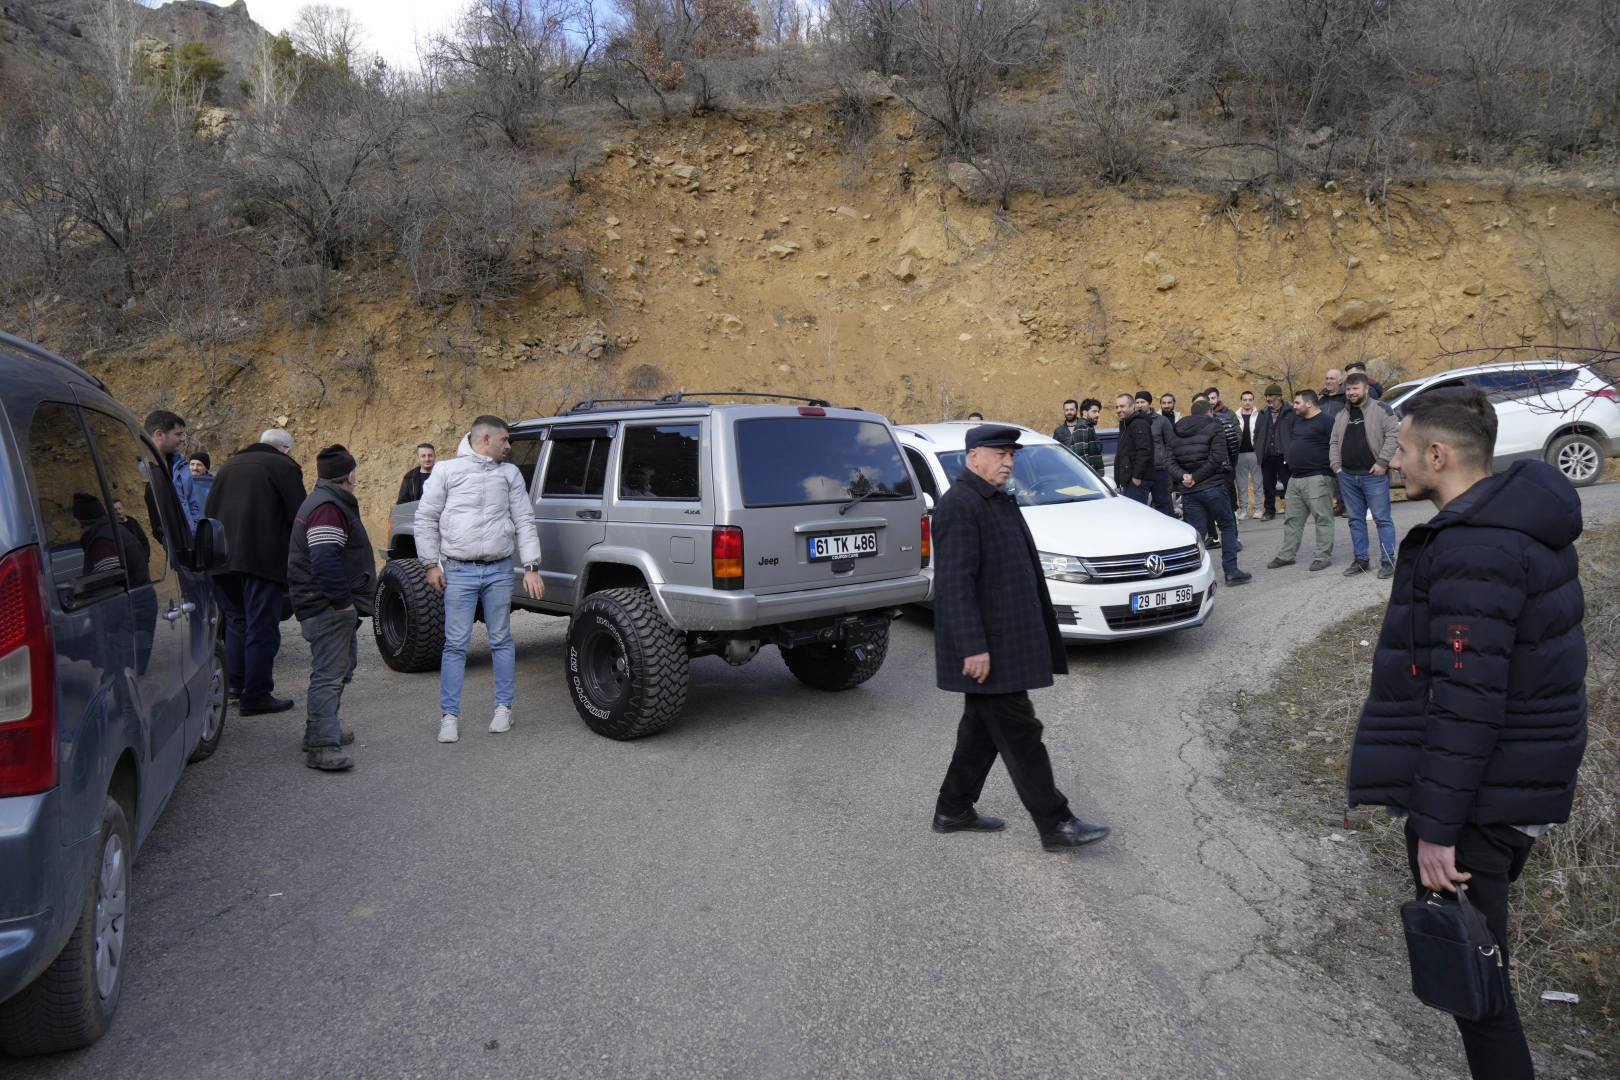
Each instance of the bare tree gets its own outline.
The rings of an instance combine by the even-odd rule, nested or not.
[[[972,115],[978,104],[1000,84],[1006,73],[1033,60],[1039,36],[1037,23],[1041,10],[1038,0],[914,0],[896,10],[892,37],[904,60],[902,70],[908,79],[903,94],[912,107],[937,127],[949,152],[972,151]]]
[[[299,9],[288,32],[293,43],[299,51],[319,60],[346,75],[360,67],[360,56],[366,37],[364,28],[349,9],[327,4],[309,4]]]

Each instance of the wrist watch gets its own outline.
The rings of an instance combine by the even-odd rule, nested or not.
[[[525,572],[538,572],[540,568],[540,564],[536,562],[528,562],[523,564],[523,568]]]

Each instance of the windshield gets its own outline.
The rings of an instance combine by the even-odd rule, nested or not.
[[[1421,381],[1414,381],[1401,384],[1385,389],[1380,399],[1388,404],[1396,401],[1402,396],[1421,385]]]
[[[888,428],[879,422],[817,417],[774,417],[737,421],[736,428],[738,466],[746,507],[758,507],[846,501],[864,495],[873,500],[888,497],[914,498],[913,480]]]
[[[1093,500],[1108,497],[1103,483],[1069,451],[1053,444],[1036,444],[1020,448],[1015,458],[1012,476],[1007,487],[1022,507]],[[941,451],[937,456],[946,474],[954,480],[966,468],[966,451]]]

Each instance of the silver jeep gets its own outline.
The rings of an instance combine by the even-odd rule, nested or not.
[[[593,730],[612,739],[633,739],[662,730],[686,704],[690,658],[717,654],[734,666],[750,661],[763,645],[776,645],[790,672],[811,688],[845,690],[872,678],[886,658],[890,623],[901,605],[926,599],[928,544],[925,501],[885,417],[812,399],[728,393],[707,396],[771,401],[716,403],[677,393],[657,399],[583,401],[564,414],[514,425],[510,458],[527,480],[543,553],[544,600],[534,601],[515,588],[513,607],[570,618],[566,672],[576,709]],[[414,502],[395,506],[376,599],[375,638],[383,659],[397,671],[418,672],[438,667],[444,635],[443,599],[429,588],[414,542]]]

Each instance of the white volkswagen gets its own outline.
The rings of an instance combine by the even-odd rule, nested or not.
[[[1071,452],[1051,438],[1020,426],[1020,446],[1008,488],[1015,496],[1035,540],[1063,637],[1072,641],[1105,641],[1152,635],[1204,624],[1212,610],[1216,578],[1214,566],[1192,526],[1122,496]],[[894,427],[924,494],[935,501],[965,469],[965,435],[976,421]]]

